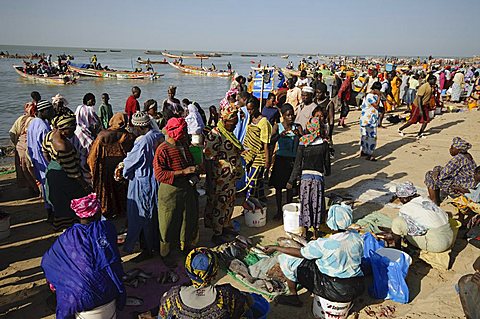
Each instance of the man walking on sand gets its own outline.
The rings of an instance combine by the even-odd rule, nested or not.
[[[426,82],[419,88],[413,104],[412,105],[411,115],[409,121],[401,127],[399,128],[398,132],[400,136],[404,136],[403,130],[413,124],[421,123],[422,125],[416,139],[425,138],[424,133],[427,125],[430,121],[429,113],[430,102],[433,92],[434,87],[436,82],[436,77],[433,75],[429,75]]]

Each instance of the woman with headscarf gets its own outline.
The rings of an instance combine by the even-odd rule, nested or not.
[[[87,161],[92,176],[93,188],[101,203],[101,208],[102,214],[109,217],[116,216],[124,216],[126,213],[126,204],[127,184],[123,181],[117,183],[114,179],[114,175],[115,169],[119,163],[123,161],[127,154],[133,148],[134,136],[125,130],[128,120],[126,113],[117,113],[109,120],[109,128],[100,132],[92,145]]]
[[[205,226],[212,229],[214,233],[212,237],[212,241],[217,244],[227,241],[227,236],[235,233],[231,224],[231,219],[234,207],[236,195],[236,182],[243,174],[243,170],[240,159],[243,146],[233,133],[238,121],[238,110],[233,104],[221,109],[221,118],[216,127],[211,130],[205,139],[205,146],[204,153],[206,173],[206,185],[207,203],[205,209]]]
[[[376,161],[373,155],[377,142],[377,131],[379,116],[378,109],[381,105],[381,94],[380,90],[382,86],[380,82],[376,82],[372,85],[370,93],[364,98],[361,109],[361,114],[359,122],[360,125],[361,139],[360,143],[361,147],[361,156],[365,156],[367,160]]]
[[[272,128],[266,117],[262,116],[259,109],[259,101],[254,96],[247,102],[247,110],[250,116],[250,120],[243,143],[245,150],[243,154],[247,169],[247,188],[246,201],[244,206],[247,210],[252,208],[247,204],[251,197],[261,201],[266,201],[265,190],[264,176],[270,167],[270,162],[269,145],[271,136]]]
[[[453,102],[460,102],[461,96],[465,85],[465,81],[464,70],[462,69],[456,72],[453,78],[452,92],[450,101]]]
[[[196,248],[189,253],[185,262],[185,269],[187,274],[191,281],[191,285],[187,286],[174,286],[167,292],[163,296],[160,303],[159,318],[173,318],[182,319],[191,318],[232,319],[247,318],[246,314],[252,302],[249,296],[244,294],[229,284],[217,285],[213,285],[218,269],[217,257],[214,253],[206,248]]]
[[[71,199],[85,196],[91,191],[91,187],[87,184],[83,178],[78,153],[70,141],[74,134],[76,126],[74,115],[65,114],[55,117],[52,122],[53,130],[48,133],[45,137],[42,145],[45,158],[49,161],[46,173],[46,181],[45,185],[46,193],[46,198],[53,208],[54,214],[53,224],[55,229],[60,229],[72,225],[76,217],[70,206]]]
[[[441,201],[441,195],[447,195],[455,193],[455,188],[473,188],[475,185],[474,171],[476,167],[476,164],[472,156],[468,151],[472,146],[471,144],[459,137],[455,137],[449,150],[452,157],[445,167],[435,166],[432,170],[427,172],[425,176],[425,183],[428,189],[430,199],[439,205]]]
[[[41,266],[52,291],[56,293],[56,318],[62,319],[71,318],[116,318],[116,310],[123,308],[126,298],[126,292],[121,278],[124,274],[122,267],[122,263],[116,242],[117,236],[114,225],[108,221],[101,219],[100,204],[94,193],[87,196],[72,200],[70,205],[73,212],[80,219],[80,223],[75,224],[63,232],[44,255],[41,262]]]
[[[40,193],[35,176],[32,163],[27,153],[27,130],[30,123],[35,117],[35,105],[31,103],[26,103],[24,107],[24,114],[17,119],[12,126],[9,132],[11,140],[15,147],[15,166],[17,186],[21,188],[26,188],[27,186],[33,196],[39,196]]]
[[[317,235],[317,230],[325,220],[326,209],[324,193],[325,191],[325,176],[329,176],[331,172],[330,155],[328,142],[324,141],[325,136],[321,136],[325,131],[319,118],[314,116],[307,124],[305,129],[308,133],[300,137],[300,143],[297,152],[294,166],[287,185],[287,189],[291,189],[296,182],[300,179],[300,216],[299,225],[307,229],[311,227],[315,229],[314,235],[315,239]]]
[[[352,84],[354,75],[354,71],[348,71],[345,78],[342,83],[340,88],[338,92],[338,98],[341,105],[341,111],[338,126],[345,128],[348,126],[344,123],[349,112],[349,107],[350,109],[349,102],[351,97],[352,91]]]
[[[273,126],[272,141],[273,144],[278,143],[274,162],[269,182],[269,184],[275,188],[275,193],[277,209],[277,214],[275,215],[275,219],[282,219],[282,191],[285,189],[293,169],[297,150],[299,143],[299,139],[303,132],[301,125],[294,122],[295,118],[294,109],[292,105],[287,103],[281,106],[282,122]],[[293,189],[287,189],[286,199],[287,199],[286,203],[291,203],[293,200]]]
[[[78,106],[75,112],[77,126],[75,130],[75,136],[73,140],[73,143],[79,155],[84,179],[89,183],[91,183],[91,174],[87,162],[87,158],[96,135],[101,124],[99,119],[93,107],[96,103],[95,96],[91,93],[87,93],[83,99],[83,104]]]
[[[153,162],[155,177],[159,183],[158,196],[158,212],[160,236],[160,253],[163,258],[169,254],[171,243],[179,243],[181,251],[188,250],[198,240],[198,218],[199,214],[198,193],[196,190],[196,184],[199,180],[194,162],[193,157],[188,148],[188,141],[187,124],[183,118],[170,118],[164,129],[166,133],[166,140],[156,150]]]
[[[132,149],[127,155],[124,161],[123,174],[124,178],[128,180],[127,205],[128,231],[124,246],[124,251],[131,253],[135,247],[135,243],[143,236],[143,241],[140,241],[141,245],[142,253],[136,257],[136,261],[140,261],[151,257],[154,249],[158,249],[157,195],[158,187],[155,177],[153,164],[155,151],[164,138],[163,134],[151,128],[151,120],[147,113],[143,112],[137,112],[132,115],[131,122],[133,126],[133,134],[137,136]]]
[[[69,103],[68,102],[62,95],[58,94],[53,97],[52,98],[52,104],[56,115],[69,114],[73,114],[73,112],[68,108],[67,107]]]
[[[187,130],[188,134],[192,136],[192,144],[197,145],[203,143],[202,138],[204,138],[202,134],[205,126],[205,124],[197,108],[193,103],[189,103],[187,107],[188,111],[188,115],[184,118],[187,124]],[[186,100],[189,102],[191,101]]]
[[[392,229],[393,234],[404,237],[413,245],[425,251],[439,253],[446,251],[452,246],[454,238],[452,229],[449,222],[448,214],[429,199],[418,195],[416,187],[410,182],[406,182],[396,186],[396,197],[401,201],[403,205],[400,209],[399,214],[392,222]]]
[[[329,238],[319,238],[310,242],[301,249],[297,248],[274,246],[266,246],[266,253],[272,253],[276,251],[283,253],[278,258],[281,269],[287,280],[290,295],[277,297],[278,303],[299,307],[303,306],[297,295],[297,284],[299,284],[314,294],[332,302],[351,302],[363,292],[363,273],[361,269],[361,261],[363,254],[363,239],[357,231],[348,229],[354,219],[351,207],[345,204],[339,205],[335,204],[329,209],[326,224],[334,232]]]

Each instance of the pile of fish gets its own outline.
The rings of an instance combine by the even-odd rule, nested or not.
[[[234,241],[228,242],[212,248],[211,250],[215,252],[220,261],[227,268],[232,259],[238,259],[242,260],[247,254],[248,249],[253,246],[252,242],[249,238],[239,235],[237,235]]]
[[[135,288],[138,288],[138,286],[147,282],[147,280],[153,277],[153,273],[148,273],[138,268],[135,268],[127,272],[126,272],[122,279],[125,285]],[[162,284],[172,284],[178,282],[179,278],[178,274],[171,270],[163,272],[156,278],[157,283]]]
[[[147,280],[148,279],[152,278],[152,273],[148,273],[138,268],[135,268],[131,270],[126,272],[122,279],[125,285],[135,288],[136,288],[141,284],[145,284]]]
[[[285,287],[284,283],[278,280],[274,279],[258,278],[252,277],[247,266],[240,260],[234,258],[230,263],[228,267],[229,270],[243,277],[249,283],[256,288],[270,293],[275,292],[279,293],[284,291]]]

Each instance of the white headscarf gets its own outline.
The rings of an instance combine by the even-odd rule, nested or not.
[[[205,125],[201,116],[196,106],[193,103],[188,105],[188,114],[185,119],[187,123],[188,130],[188,134],[201,134],[205,126]]]

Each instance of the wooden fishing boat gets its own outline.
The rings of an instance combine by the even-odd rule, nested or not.
[[[203,60],[209,59],[209,57],[204,55],[199,56],[191,55],[179,55],[171,54],[167,52],[162,52],[162,56],[163,55],[170,58],[177,59],[181,59],[179,58],[186,59],[205,59]]]
[[[289,57],[289,55],[282,55],[281,58],[284,59],[288,59]]]
[[[256,57],[259,55],[255,54],[242,54],[239,56],[246,57]]]
[[[70,70],[84,76],[103,78],[124,79],[157,79],[165,74],[159,74],[155,72],[139,72],[124,70],[99,70],[71,65],[68,66]]]
[[[180,71],[184,73],[201,76],[214,77],[229,77],[233,76],[234,72],[235,71],[211,71],[198,67],[186,65],[181,65],[177,63],[175,63],[169,62],[169,65]]]
[[[60,85],[74,84],[78,81],[78,77],[73,76],[69,75],[64,75],[46,76],[28,74],[24,72],[24,68],[22,66],[18,66],[14,65],[13,67],[16,72],[22,77],[26,79],[31,81],[49,84]]]
[[[147,50],[143,52],[146,54],[153,55],[162,55],[162,51],[155,51],[151,50]]]
[[[112,52],[121,52],[121,50],[110,49],[109,51]]]
[[[147,63],[154,64],[168,64],[168,61],[166,59],[162,60],[144,60],[140,58],[136,60],[137,63],[142,64],[149,64]]]
[[[108,51],[106,50],[98,50],[84,49],[84,52],[97,53],[105,53]]]
[[[198,58],[208,58],[212,56],[210,55],[197,53],[193,53],[193,57],[194,56]]]

